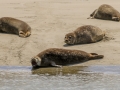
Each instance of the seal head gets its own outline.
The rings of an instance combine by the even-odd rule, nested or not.
[[[65,35],[64,41],[66,44],[73,45],[75,43],[76,37],[74,33],[69,33]]]
[[[31,59],[31,63],[33,67],[37,67],[41,66],[41,59],[37,56],[36,56]]]

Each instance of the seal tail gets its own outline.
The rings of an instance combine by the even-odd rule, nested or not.
[[[103,55],[95,55],[95,52],[94,55],[92,54],[91,53],[90,60],[93,59],[101,59],[105,56]]]
[[[96,53],[89,53],[92,55],[99,55]]]
[[[86,19],[93,19],[95,16],[98,10],[99,9],[97,9],[93,11],[92,14],[89,15],[91,16]]]

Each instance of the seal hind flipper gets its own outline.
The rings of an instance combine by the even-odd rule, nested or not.
[[[104,57],[104,55],[92,55],[91,54],[90,59],[100,59]]]
[[[112,17],[112,20],[115,21],[120,21],[120,18],[118,17]]]
[[[96,53],[89,53],[93,55],[99,55]]]
[[[91,16],[86,19],[94,19],[96,14],[98,10],[97,8],[96,10],[94,10],[92,14],[89,15]]]

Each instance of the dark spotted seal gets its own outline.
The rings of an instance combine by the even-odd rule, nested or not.
[[[95,53],[89,53],[79,50],[75,50],[61,49],[55,48],[51,48],[49,49],[48,49],[40,53],[36,56],[31,59],[31,63],[34,68],[37,67],[42,66],[46,66],[46,67],[50,66],[57,67],[61,67],[63,65],[73,64],[83,62],[89,60],[96,59],[100,59],[104,57],[103,55],[99,55]]]
[[[95,26],[89,25],[84,25],[86,26],[82,26],[78,28],[74,31],[65,35],[64,41],[65,43],[70,45],[79,44],[83,44],[92,43],[102,40],[105,34],[101,29]]]
[[[25,22],[14,18],[8,17],[4,17],[0,18],[0,32],[10,33],[19,35],[21,37],[27,37],[31,35],[31,27]]]
[[[100,19],[107,20],[120,21],[120,13],[115,9],[111,6],[106,4],[104,4],[102,5],[92,13],[88,19],[91,18],[95,18]]]

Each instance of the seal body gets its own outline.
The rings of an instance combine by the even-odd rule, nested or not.
[[[27,37],[31,35],[31,27],[25,22],[14,18],[8,17],[4,17],[0,18],[0,32],[11,33],[12,34],[16,34],[20,36],[21,37]]]
[[[96,59],[100,59],[104,57],[103,55],[99,55],[95,53],[89,53],[79,50],[73,50],[63,49],[55,48],[52,48],[48,49],[40,53],[36,56],[31,59],[31,63],[33,67],[44,66],[48,66],[46,67],[50,66],[57,67],[61,67],[63,65],[73,64],[83,62],[87,60]]]
[[[111,6],[106,4],[104,4],[102,5],[92,13],[88,19],[93,18],[101,19],[106,20],[120,21],[120,13],[115,9]]]
[[[83,26],[82,26],[78,28],[74,31],[65,35],[64,41],[65,43],[70,45],[79,44],[96,43],[95,42],[102,40],[105,35],[105,33],[99,28],[95,26],[89,25],[85,25]]]

